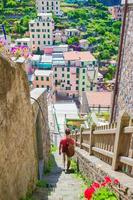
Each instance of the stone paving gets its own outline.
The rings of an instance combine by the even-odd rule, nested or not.
[[[49,175],[44,177],[44,181],[45,179],[48,183],[48,188],[39,188],[34,192],[33,197],[34,200],[80,200],[81,190],[82,181],[75,178],[74,177],[72,174],[66,174],[62,169],[62,163],[61,156],[59,156],[56,154],[55,153],[55,158],[56,164],[54,168]]]

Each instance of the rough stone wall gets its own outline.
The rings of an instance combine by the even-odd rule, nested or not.
[[[27,190],[32,189],[35,185],[37,174],[36,144],[35,131],[35,127],[33,121],[33,115],[32,106],[31,106],[29,89],[27,80],[26,75],[21,66],[13,64],[6,59],[0,55],[0,200],[18,200],[26,194]]]
[[[114,119],[116,119],[119,114],[120,109],[121,110],[125,110],[131,116],[133,116],[133,4],[130,4],[128,8],[127,16],[126,20],[126,24],[124,36],[124,43],[122,51],[121,68],[120,66],[119,80],[117,96],[115,104],[114,113]]]
[[[48,90],[39,88],[41,89],[35,88],[30,94],[32,95],[30,96],[34,98],[35,99],[31,99],[32,107],[33,109],[34,121],[36,128],[37,147],[38,155],[38,159],[44,161],[44,167],[47,166],[48,160],[49,160],[50,150],[50,136],[48,124],[48,114],[47,97],[47,91]]]
[[[104,177],[107,176],[111,177],[112,181],[114,179],[118,179],[120,183],[120,190],[117,188],[116,192],[117,191],[120,191],[120,193],[118,192],[119,196],[122,199],[129,200],[133,200],[133,178],[130,177],[123,173],[122,173],[115,171],[112,170],[111,166],[105,163],[98,158],[97,158],[94,156],[89,156],[88,152],[87,152],[84,150],[77,147],[76,150],[76,154],[75,156],[78,163],[79,170],[89,179],[87,180],[102,182],[104,181]],[[123,193],[127,191],[127,195]]]

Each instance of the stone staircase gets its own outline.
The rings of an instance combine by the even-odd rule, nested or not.
[[[55,156],[56,164],[56,165],[52,171],[49,175],[44,177],[44,180],[46,180],[48,184],[48,187],[46,188],[36,188],[38,189],[34,192],[33,197],[34,200],[80,200],[81,191],[81,187],[82,185],[81,181],[75,178],[74,177],[72,174],[67,174],[62,170],[61,165],[62,167],[61,157],[56,154]]]

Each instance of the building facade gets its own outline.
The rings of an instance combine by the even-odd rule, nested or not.
[[[53,88],[53,72],[50,70],[35,70],[34,75],[33,87],[36,88],[47,88],[47,90],[52,90]]]
[[[54,44],[53,43],[53,36],[54,22],[52,17],[52,13],[39,13],[36,19],[35,20],[31,20],[29,24],[29,28],[30,34],[31,44],[32,50],[43,50],[45,46]]]
[[[77,97],[82,95],[82,92],[87,90],[87,75],[88,67],[95,67],[96,63],[96,61],[92,54],[89,52],[79,52],[74,51],[70,52],[66,52],[58,54],[53,55],[53,68],[54,80],[55,88],[56,92],[61,94],[63,95]]]
[[[36,0],[36,5],[38,14],[39,13],[52,13],[52,11],[55,15],[59,15],[61,14],[60,7],[60,0]]]
[[[19,38],[21,39],[16,39],[15,41],[15,45],[18,46],[24,46],[29,48],[30,50],[31,46],[31,39],[29,38]]]
[[[122,7],[119,5],[111,7],[108,8],[108,9],[114,20],[121,20],[122,18]]]

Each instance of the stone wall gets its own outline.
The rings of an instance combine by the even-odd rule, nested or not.
[[[48,135],[48,130],[47,126],[45,126],[40,113],[37,106],[33,101],[31,106],[31,104],[29,88],[27,78],[22,66],[15,64],[8,60],[4,56],[0,55],[0,200],[18,200],[26,194],[28,190],[32,190],[35,186],[37,178],[38,172],[38,156],[42,155],[42,158],[47,158],[47,153],[49,150],[49,140],[46,140],[43,144],[43,140],[45,139],[43,132],[42,143],[43,148],[40,150],[40,154],[38,154],[37,141],[37,131],[39,126],[41,134],[43,129],[45,129]],[[43,109],[44,114],[47,116],[46,108],[46,103]],[[39,101],[43,102],[45,96],[41,95]],[[47,118],[45,116],[46,123],[47,125]],[[44,146],[47,145],[48,147]]]
[[[114,188],[117,189],[116,191],[120,191],[120,193],[118,192],[118,193],[123,200],[133,200],[133,178],[130,177],[125,174],[121,173],[117,171],[113,171],[110,165],[107,164],[98,158],[94,156],[90,156],[89,153],[84,150],[79,148],[80,147],[76,147],[76,153],[75,157],[78,163],[79,170],[89,179],[87,180],[94,181],[103,182],[105,176],[108,176],[112,178],[113,181],[113,179],[117,179],[119,180],[121,189],[119,190],[120,189]],[[126,192],[127,190],[127,194],[125,194]]]
[[[115,103],[114,114],[113,118],[116,119],[119,114],[120,110],[124,110],[132,116],[133,116],[133,33],[133,1],[131,0],[130,1],[128,7],[128,11],[127,13],[125,30],[124,37],[124,42],[122,50],[122,56],[120,70],[118,84],[118,89],[116,101]]]
[[[49,158],[50,152],[50,136],[48,124],[48,114],[47,97],[47,89],[40,88],[36,88],[30,92],[32,108],[33,108],[34,123],[36,128],[37,149],[37,155],[38,161],[42,161],[43,165],[44,163],[44,168],[47,166]],[[42,175],[41,173],[40,176]]]

